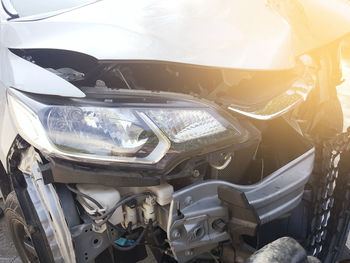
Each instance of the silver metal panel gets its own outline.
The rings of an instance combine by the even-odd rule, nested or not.
[[[88,54],[99,59],[167,61],[217,67],[263,70],[276,70],[292,68],[295,64],[294,57],[307,51],[323,45],[343,36],[350,31],[350,3],[346,0],[297,0],[293,1],[259,0],[191,0],[143,0],[137,1],[105,0],[40,20],[34,16],[2,23],[1,37],[6,47],[15,48],[43,48],[71,50]]]

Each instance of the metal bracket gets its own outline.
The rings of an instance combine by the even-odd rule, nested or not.
[[[107,248],[111,245],[111,240],[118,240],[118,231],[112,228],[108,227],[107,230],[101,233],[95,232],[92,223],[88,223],[77,226],[73,227],[71,230],[73,242],[75,249],[77,263],[93,263],[96,257],[100,254]]]

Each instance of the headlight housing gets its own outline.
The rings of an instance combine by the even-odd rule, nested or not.
[[[109,162],[151,164],[158,163],[164,156],[186,152],[203,151],[206,147],[214,145],[227,145],[244,139],[244,132],[235,119],[229,120],[223,117],[213,108],[200,102],[184,103],[180,106],[163,104],[130,103],[126,105],[102,103],[98,105],[86,101],[82,103],[71,101],[62,105],[62,102],[46,103],[39,101],[16,90],[10,89],[8,93],[8,103],[18,131],[22,137],[46,155],[85,162],[102,163]]]
[[[308,96],[317,83],[317,66],[310,55],[303,55],[298,58],[294,72],[295,78],[288,88],[283,92],[277,96],[269,99],[269,100],[262,104],[256,105],[243,105],[233,104],[228,108],[235,112],[254,119],[263,120],[269,120],[280,116],[284,114],[306,100]],[[224,78],[227,78],[224,71],[223,73]]]

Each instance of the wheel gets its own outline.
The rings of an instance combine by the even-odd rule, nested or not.
[[[34,246],[32,242],[30,232],[23,216],[17,197],[15,192],[11,192],[7,197],[5,203],[5,210],[4,214],[8,223],[10,233],[14,244],[21,259],[25,263],[34,262],[39,262]]]

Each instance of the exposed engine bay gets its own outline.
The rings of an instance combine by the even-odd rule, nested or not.
[[[123,89],[136,90],[162,91],[188,94],[205,99],[212,100],[221,105],[226,105],[236,104],[243,107],[254,105],[264,104],[272,98],[288,89],[304,70],[302,66],[298,66],[293,69],[276,71],[251,71],[200,66],[176,63],[133,61],[98,61],[90,56],[74,52],[55,50],[13,50],[14,53],[44,68],[68,81],[88,93],[104,92]]]
[[[233,249],[226,243],[230,240],[239,247],[243,246],[239,239],[243,238],[247,246],[241,250],[260,248],[273,238],[269,229],[273,222],[283,220],[288,213],[288,220],[297,220],[290,209],[303,209],[300,203],[304,192],[304,185],[311,174],[314,157],[313,149],[299,138],[295,132],[286,125],[285,127],[294,137],[296,143],[303,147],[305,153],[293,160],[301,152],[301,147],[296,152],[293,143],[287,148],[283,145],[284,151],[278,156],[266,153],[277,152],[269,148],[264,153],[256,144],[240,149],[227,149],[219,153],[218,167],[203,159],[197,162],[186,163],[187,170],[181,171],[184,164],[180,164],[174,169],[181,172],[171,172],[165,176],[158,175],[159,180],[150,181],[146,179],[143,183],[151,186],[142,186],[142,177],[147,177],[140,173],[138,180],[127,180],[128,172],[124,172],[125,180],[121,185],[129,184],[129,186],[117,186],[122,179],[117,176],[124,173],[117,170],[111,175],[102,168],[97,170],[90,166],[91,172],[98,178],[89,182],[88,166],[61,162],[61,166],[54,164],[57,160],[51,160],[49,164],[35,153],[33,148],[29,148],[23,155],[22,163],[19,167],[24,173],[28,186],[32,185],[32,176],[41,182],[42,197],[34,187],[28,187],[28,192],[34,202],[35,198],[44,203],[43,198],[48,194],[46,188],[53,184],[57,193],[59,202],[51,205],[62,209],[64,217],[54,219],[67,221],[73,244],[77,262],[88,262],[100,257],[107,248],[112,246],[115,250],[114,255],[118,260],[122,259],[128,262],[144,259],[148,255],[143,244],[145,239],[158,261],[175,259],[179,262],[186,262],[192,259],[202,260],[211,260],[213,256],[218,256]],[[25,157],[36,156],[35,167],[28,167],[29,162]],[[249,253],[236,250],[235,258],[246,258]],[[71,176],[69,180],[82,183],[67,183],[67,177],[59,176],[63,173]],[[264,147],[279,147],[278,142],[269,145],[268,138]],[[304,234],[301,229],[293,233],[295,238]],[[279,169],[273,171],[277,165],[282,165]],[[273,235],[279,236],[282,232],[277,232]],[[125,251],[133,251],[132,256]],[[286,229],[284,234],[290,234]],[[111,183],[116,186],[107,186]]]
[[[274,262],[273,253],[288,262],[308,262],[309,256],[317,257],[324,263],[338,263],[350,229],[350,130],[344,133],[342,108],[337,95],[337,86],[342,80],[340,49],[342,38],[349,33],[349,0],[263,1],[259,0],[197,1],[178,0],[104,1],[91,0],[39,1],[2,0],[0,8],[1,25],[0,120],[0,188],[4,201],[4,212],[12,240],[22,262],[61,263],[129,263],[145,260],[161,263],[241,263]],[[265,261],[262,251],[272,257]]]
[[[155,162],[145,162],[154,141],[160,145],[163,139],[156,132],[154,138],[135,129],[136,139],[145,143],[122,153],[121,160],[142,160],[137,164],[126,161],[98,163],[88,159],[84,161],[38,151],[33,147],[24,147],[19,168],[25,174],[29,195],[39,203],[44,201],[50,185],[55,187],[57,198],[48,210],[62,209],[63,213],[58,221],[66,220],[69,228],[64,231],[72,234],[72,244],[66,246],[66,256],[57,252],[57,257],[70,258],[73,246],[77,262],[89,262],[102,257],[113,247],[113,256],[122,262],[135,262],[147,257],[146,244],[159,262],[187,262],[193,260],[208,261],[233,253],[236,260],[244,260],[254,250],[283,235],[288,235],[297,238],[305,238],[306,221],[299,222],[302,227],[290,231],[290,225],[298,222],[301,213],[307,219],[306,204],[302,201],[307,191],[307,183],[312,173],[315,153],[313,146],[293,118],[285,115],[268,121],[255,120],[226,109],[231,105],[259,109],[279,94],[287,91],[300,75],[299,68],[282,72],[253,72],[202,67],[168,63],[121,62],[97,61],[89,56],[63,51],[13,50],[16,54],[73,84],[86,94],[85,100],[91,104],[86,109],[61,112],[56,97],[28,94],[26,99],[58,106],[43,115],[48,116],[47,125],[54,142],[63,151],[77,150],[79,154],[86,154],[96,149],[98,153],[114,155],[101,148],[92,141],[84,143],[80,132],[98,128],[101,136],[113,137],[113,132],[104,124],[96,121],[91,114],[96,106],[106,102],[109,106],[120,105],[136,108],[147,105],[157,108],[166,105],[172,108],[209,105],[226,117],[214,116],[227,127],[235,127],[228,133],[224,133],[202,149],[200,139],[183,145],[181,139],[190,136],[186,129],[200,126],[203,122],[216,124],[213,118],[192,111],[200,117],[187,120],[176,129],[178,143],[168,147],[166,155]],[[62,114],[66,114],[69,123],[83,119],[88,125],[71,138],[69,142],[72,147],[68,148],[60,135],[65,124],[53,122]],[[82,104],[81,98],[60,99],[73,108]],[[156,121],[162,113],[143,110],[158,127],[162,124]],[[36,188],[31,181],[32,176],[44,183]],[[169,122],[180,115],[166,115]],[[276,231],[271,231],[271,225],[282,226]],[[285,101],[273,105],[278,109]],[[198,129],[197,134],[206,132]],[[120,150],[111,148],[110,152]],[[136,148],[137,155],[132,155]],[[288,220],[288,227],[283,228]],[[168,135],[174,131],[166,131]]]

